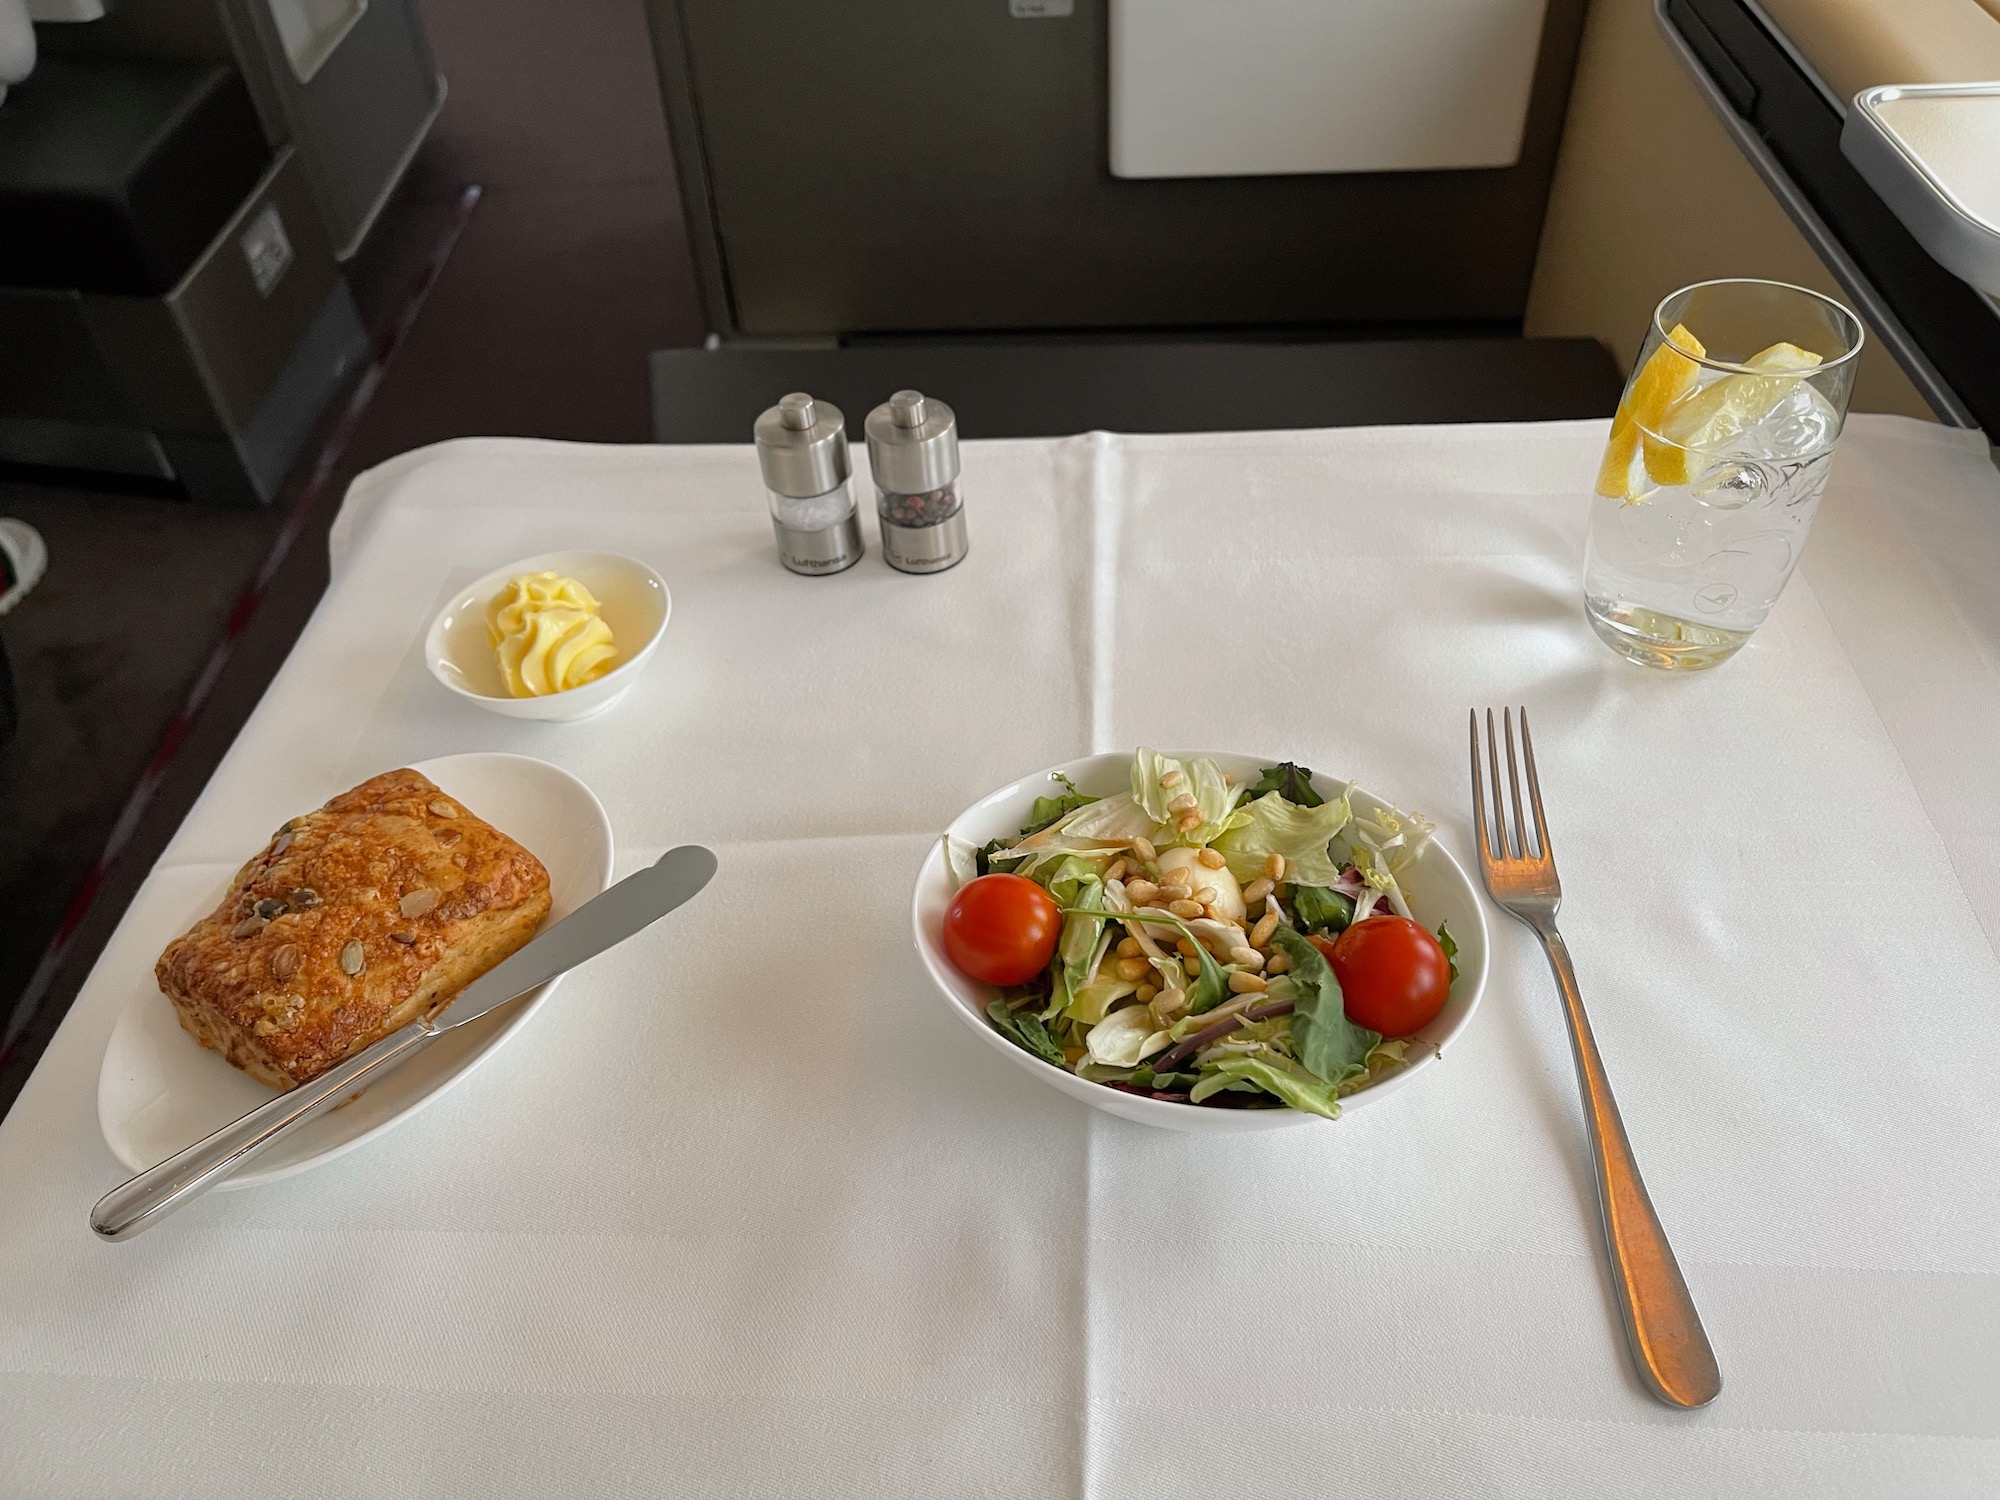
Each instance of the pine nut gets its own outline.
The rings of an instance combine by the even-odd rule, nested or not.
[[[1287,972],[1291,966],[1291,960],[1290,955],[1282,951],[1272,955],[1266,963],[1265,970],[1266,975],[1274,975]]]
[[[1267,987],[1265,979],[1258,975],[1238,970],[1229,974],[1229,988],[1235,993],[1253,993],[1265,991]]]
[[[1183,773],[1178,769],[1171,769],[1160,776],[1160,784],[1163,788],[1170,789],[1180,784],[1184,780]]]
[[[1194,892],[1193,899],[1205,906],[1213,905],[1219,898],[1219,893],[1213,886],[1203,886]]]
[[[1176,820],[1176,830],[1182,833],[1187,833],[1200,826],[1202,821],[1200,813],[1195,810],[1188,810],[1180,814]]]
[[[1250,945],[1255,948],[1264,948],[1269,944],[1278,924],[1277,912],[1268,912],[1265,916],[1258,921],[1252,929],[1249,936]]]
[[[1126,982],[1136,982],[1145,977],[1150,969],[1150,962],[1144,958],[1128,957],[1119,959],[1116,964],[1116,972],[1119,979]]]
[[[1157,849],[1147,838],[1139,837],[1132,840],[1131,847],[1133,855],[1143,863],[1157,860]]]
[[[1218,850],[1211,848],[1203,848],[1197,855],[1198,862],[1210,869],[1223,869],[1227,863],[1226,857]]]
[[[1104,878],[1106,883],[1123,877],[1130,867],[1128,861],[1122,857],[1113,861],[1106,871]]]
[[[1247,904],[1268,898],[1275,886],[1269,879],[1259,878],[1243,889],[1243,898]]]
[[[1186,919],[1198,918],[1203,914],[1201,905],[1195,901],[1183,899],[1176,899],[1168,904],[1167,910],[1176,916]]]
[[[1229,954],[1232,961],[1254,970],[1261,970],[1265,964],[1265,957],[1253,947],[1245,946],[1237,946],[1230,949]]]
[[[1126,885],[1127,897],[1135,907],[1146,905],[1156,899],[1160,890],[1153,882],[1142,879],[1134,879]]]
[[[1116,946],[1116,955],[1121,958],[1131,958],[1141,956],[1143,952],[1143,948],[1136,937],[1127,936]]]
[[[1198,803],[1194,795],[1190,793],[1184,793],[1168,801],[1167,810],[1174,813],[1183,813],[1196,808]]]
[[[1286,861],[1282,855],[1274,852],[1267,857],[1263,867],[1265,876],[1274,882],[1282,879],[1286,871]]]
[[[1162,888],[1169,886],[1176,886],[1184,888],[1192,888],[1192,878],[1186,867],[1182,866],[1166,872],[1162,877],[1159,883]]]
[[[1136,997],[1141,1004],[1148,1004],[1156,998],[1160,992],[1155,985],[1148,983],[1140,983],[1136,992]]]
[[[1188,1002],[1184,991],[1176,988],[1170,988],[1160,992],[1151,1002],[1151,1007],[1156,1020],[1163,1024],[1170,1024],[1185,1013]]]
[[[1190,940],[1186,938],[1179,938],[1176,944],[1176,949],[1183,958],[1192,961],[1197,960],[1199,955],[1196,945]]]

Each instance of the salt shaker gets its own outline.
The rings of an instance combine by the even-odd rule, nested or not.
[[[910,573],[931,573],[950,568],[966,556],[968,542],[959,483],[960,465],[955,417],[949,405],[913,390],[903,390],[869,413],[865,425],[869,459],[877,493],[883,555],[894,568]]]
[[[829,574],[849,568],[864,555],[856,504],[849,486],[850,464],[843,414],[833,405],[804,393],[791,393],[760,415],[753,431],[782,564],[793,572],[810,575]]]

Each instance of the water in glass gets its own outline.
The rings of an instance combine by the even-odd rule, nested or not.
[[[1658,460],[1651,468],[1686,475],[1688,482],[1640,487],[1629,499],[1595,496],[1585,567],[1586,608],[1593,627],[1615,650],[1654,665],[1686,668],[1712,665],[1734,653],[1768,614],[1791,574],[1818,505],[1841,424],[1840,415],[1812,384],[1799,379],[1735,433],[1707,447],[1690,448],[1641,427],[1643,440]],[[1702,385],[1731,377],[1704,369]]]

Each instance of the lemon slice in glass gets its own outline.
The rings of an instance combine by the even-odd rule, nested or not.
[[[1682,325],[1676,324],[1663,342],[1646,361],[1624,395],[1615,414],[1596,488],[1598,495],[1634,503],[1631,469],[1640,444],[1641,432],[1657,431],[1670,406],[1694,390],[1699,368],[1690,356],[1705,356],[1705,347]]]
[[[1689,484],[1706,456],[1770,412],[1794,387],[1800,375],[1821,363],[1821,356],[1783,341],[1766,348],[1747,361],[1748,368],[1759,373],[1728,375],[1682,397],[1656,422],[1642,422],[1645,468],[1649,478],[1659,486]]]

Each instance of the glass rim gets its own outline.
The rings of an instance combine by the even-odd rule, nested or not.
[[[1840,355],[1825,359],[1809,370],[1795,372],[1803,378],[1835,370],[1858,357],[1866,341],[1866,327],[1855,312],[1834,298],[1808,288],[1768,278],[1723,277],[1690,284],[1667,294],[1656,306],[1652,319],[1653,328],[1663,343],[1685,358],[1703,367],[1733,374],[1765,374],[1751,366],[1698,354],[1675,343],[1663,321],[1664,310],[1669,302],[1708,287],[1733,286],[1759,286],[1779,288],[1823,304],[1836,312],[1854,332],[1848,348]]]

